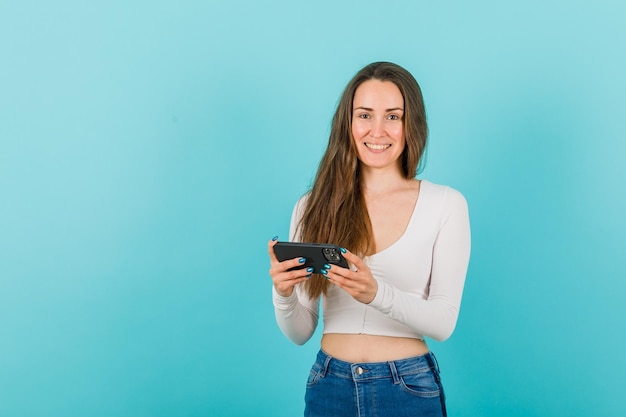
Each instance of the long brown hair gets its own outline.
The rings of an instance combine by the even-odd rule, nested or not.
[[[354,95],[357,89],[363,82],[373,79],[393,82],[399,89],[404,99],[403,127],[406,144],[402,154],[402,172],[406,179],[415,178],[425,148],[428,134],[424,104],[420,87],[412,75],[405,69],[395,64],[387,62],[376,62],[363,67],[352,79],[344,89],[332,121],[328,146],[321,161],[300,222],[298,226],[301,240],[305,242],[318,242],[338,244],[361,256],[368,255],[374,252],[371,223],[362,193],[359,162],[351,131]],[[321,275],[316,274],[305,283],[305,287],[310,297],[317,297],[326,292],[329,284]]]

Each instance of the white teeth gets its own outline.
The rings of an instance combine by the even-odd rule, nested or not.
[[[365,143],[365,145],[369,148],[373,150],[383,150],[391,146],[390,144],[379,144],[381,145],[375,144]]]

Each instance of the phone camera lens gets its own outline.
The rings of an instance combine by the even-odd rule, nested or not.
[[[340,257],[336,249],[334,248],[324,248],[323,251],[325,258],[329,261],[339,261]]]

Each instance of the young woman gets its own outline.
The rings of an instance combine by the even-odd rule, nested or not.
[[[304,261],[301,257],[279,263],[274,254],[275,237],[268,244],[276,319],[283,333],[297,344],[303,344],[312,336],[318,323],[319,301],[322,300],[324,326],[321,348],[307,381],[305,416],[395,416],[446,416],[445,401],[436,360],[425,342],[425,336],[442,342],[450,336],[456,324],[470,253],[470,232],[467,205],[463,196],[451,188],[415,178],[426,145],[427,125],[421,90],[412,75],[399,65],[378,61],[361,69],[349,83],[343,93],[333,119],[328,146],[320,164],[312,189],[296,203],[291,221],[290,239],[295,241],[339,244],[351,268],[327,265],[320,276],[305,270],[288,270]]]

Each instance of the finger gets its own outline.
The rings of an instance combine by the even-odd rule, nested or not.
[[[344,248],[341,248],[341,251],[344,258],[355,267],[357,271],[366,269],[367,267],[361,258]]]
[[[312,272],[305,269],[301,269],[297,270],[287,271],[281,273],[275,274],[275,278],[272,280],[276,283],[289,283],[293,285],[295,281],[306,279],[310,277]]]
[[[297,285],[303,283],[309,279],[308,275],[291,281],[285,282],[274,283],[274,286],[279,294],[286,297],[290,296]]]
[[[329,282],[347,292],[350,296],[354,297],[354,295],[358,293],[359,289],[361,286],[358,282],[350,278],[343,275],[339,272],[330,270],[327,270],[325,275],[323,276],[330,281]],[[345,271],[352,272],[343,268],[341,272]]]
[[[332,265],[326,264],[322,270],[322,274],[325,278],[343,288],[344,287],[349,286],[354,277],[354,272],[350,270],[336,265]]]
[[[332,274],[333,276],[337,275],[344,276],[351,273],[352,272],[348,269],[335,264],[330,264],[326,263],[323,267],[320,272],[323,276],[328,277],[329,274]]]
[[[298,270],[283,272],[272,276],[272,280],[276,288],[281,292],[285,293],[298,284],[307,281],[311,276],[311,271],[304,269]]]
[[[302,267],[306,261],[306,258],[302,257],[298,257],[300,258],[295,258],[281,262],[281,267],[284,267],[284,271],[292,268]],[[299,268],[298,271],[300,270]]]
[[[279,262],[276,257],[273,247],[278,241],[278,236],[274,236],[268,243],[268,252],[270,259],[270,263],[275,263]]]
[[[378,288],[377,282],[374,279],[372,285],[368,284],[367,280],[364,280],[363,273],[358,274],[348,270],[351,276],[351,278],[341,274],[347,269],[333,267],[324,270],[324,276],[333,284],[345,291],[356,300],[362,303],[368,304],[375,298]]]
[[[320,272],[322,272],[322,276],[331,282],[340,286],[341,287],[343,287],[344,281],[346,280],[344,276],[342,276],[337,270],[333,271],[332,269],[328,268],[329,269],[324,269]]]
[[[288,279],[292,279],[301,275],[300,272],[303,271],[308,271],[307,269],[303,268],[296,269],[289,271],[290,269],[300,267],[306,262],[306,258],[301,257],[299,258],[295,258],[281,262],[276,262],[271,264],[270,275],[278,274],[286,272],[293,272],[295,273],[290,274]]]

